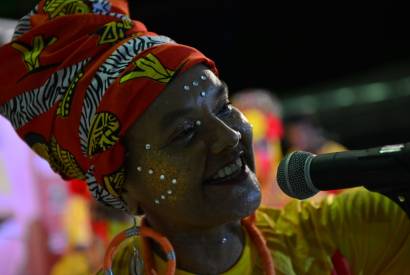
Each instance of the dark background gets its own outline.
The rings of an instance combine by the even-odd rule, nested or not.
[[[285,102],[290,98],[309,93],[315,96],[315,91],[323,91],[324,87],[348,87],[356,84],[388,81],[410,76],[410,38],[408,9],[402,6],[372,3],[368,4],[352,4],[333,2],[327,5],[302,4],[297,2],[277,3],[273,1],[237,1],[227,0],[191,1],[135,0],[130,2],[133,18],[144,22],[150,30],[169,36],[178,42],[194,46],[216,61],[222,77],[229,85],[232,93],[240,89],[251,87],[257,87],[269,89]],[[361,148],[410,141],[410,100],[409,95],[394,99],[370,104],[359,104],[317,112],[317,115],[325,128],[339,136],[340,141],[350,148]],[[18,0],[2,5],[1,15],[10,18],[18,18],[27,13],[36,1]]]

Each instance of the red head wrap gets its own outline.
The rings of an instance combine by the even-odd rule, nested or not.
[[[31,13],[21,19],[18,24],[12,42],[0,48],[0,81],[1,85],[0,98],[0,114],[8,118],[20,136],[34,150],[49,162],[53,169],[66,179],[76,178],[86,180],[92,194],[99,200],[113,207],[123,209],[127,208],[120,195],[121,187],[125,180],[124,161],[125,151],[121,141],[127,130],[164,89],[177,73],[183,72],[195,64],[204,63],[216,72],[215,64],[196,49],[176,43],[167,37],[148,32],[142,23],[128,19],[128,10],[125,0],[42,0]]]

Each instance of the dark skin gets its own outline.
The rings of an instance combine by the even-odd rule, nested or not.
[[[138,209],[142,209],[150,226],[167,237],[175,248],[178,268],[201,274],[214,274],[224,272],[236,263],[242,252],[244,239],[241,219],[253,213],[260,204],[261,196],[259,185],[254,174],[251,127],[242,113],[230,105],[226,86],[205,66],[200,64],[177,76],[138,120],[128,132],[124,142],[128,149],[127,166],[128,176],[122,195],[132,212],[136,214]],[[226,167],[233,168],[235,163],[241,168],[234,172],[227,172]],[[182,88],[187,84],[191,86],[189,92]],[[199,82],[197,86],[191,84],[195,81]],[[154,246],[155,251],[160,254],[159,249]]]

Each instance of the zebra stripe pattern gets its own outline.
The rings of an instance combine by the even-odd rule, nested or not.
[[[102,15],[114,17],[119,19],[131,21],[131,20],[127,15],[123,14],[110,12],[112,7],[110,2],[107,0],[84,0],[92,3],[92,13]]]
[[[89,0],[89,2],[91,2],[93,6],[93,13],[107,16],[111,16],[122,20],[132,21],[131,20],[127,15],[123,14],[116,13],[110,12],[111,8],[111,4],[106,0]],[[35,8],[26,15],[19,20],[16,26],[15,30],[13,34],[12,40],[16,40],[17,38],[31,30],[31,17],[38,12],[38,5],[36,5]]]
[[[109,1],[107,0],[88,0],[91,4],[92,2],[93,9],[93,13],[97,13],[108,12],[111,10],[111,5]]]
[[[127,41],[116,49],[111,55],[99,68],[87,89],[82,109],[79,132],[82,151],[87,157],[90,125],[93,117],[96,113],[97,108],[106,91],[113,82],[116,81],[123,71],[127,68],[129,64],[138,54],[147,49],[165,43],[174,43],[171,39],[165,36],[142,36],[140,37],[135,37]]]
[[[76,64],[53,73],[43,86],[26,92],[12,99],[0,107],[0,113],[9,119],[15,129],[20,128],[36,117],[48,111],[55,103],[61,99],[76,76],[78,72],[82,71],[86,64],[89,62],[90,58],[89,58]]]
[[[86,174],[86,180],[89,190],[93,196],[95,198],[99,201],[108,206],[125,211],[127,211],[128,207],[126,205],[124,201],[119,198],[117,198],[112,195],[107,191],[99,184],[97,182],[94,176],[94,166],[91,166]]]
[[[34,9],[29,13],[23,17],[19,20],[15,29],[12,39],[13,40],[17,39],[17,38],[31,30],[31,22],[30,20],[33,15],[38,12],[38,5],[36,5]]]
[[[110,12],[111,8],[111,4],[106,0],[89,0],[89,2],[91,2],[93,6],[93,13],[96,14],[104,15],[114,17],[123,20],[131,21],[131,20],[127,15],[123,14],[116,13]]]
[[[107,12],[93,12],[96,14],[108,16],[114,17],[119,19],[132,22],[130,18],[126,15],[117,13]]]

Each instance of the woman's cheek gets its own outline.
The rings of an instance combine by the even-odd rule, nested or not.
[[[182,158],[176,157],[162,151],[153,149],[146,150],[145,155],[140,157],[140,164],[138,164],[137,171],[142,181],[149,185],[145,189],[149,192],[150,196],[149,197],[156,206],[161,207],[159,206],[174,204],[185,196],[188,190],[189,174],[190,170],[186,167],[184,167],[184,162]]]

